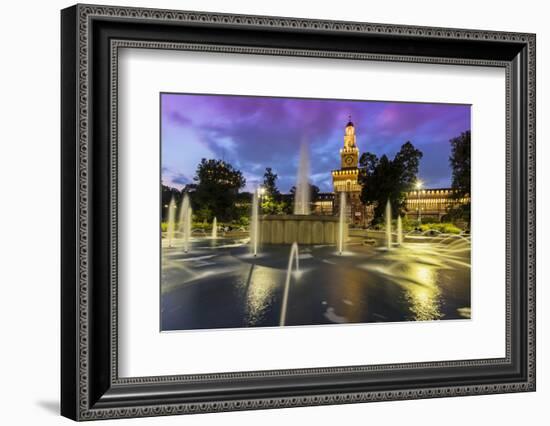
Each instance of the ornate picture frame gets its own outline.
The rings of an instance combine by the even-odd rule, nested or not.
[[[61,11],[62,91],[62,181],[61,384],[61,414],[75,420],[86,420],[272,408],[531,391],[535,390],[535,34],[346,22],[88,5],[77,5]],[[359,60],[498,67],[506,71],[506,356],[502,358],[391,364],[385,364],[207,374],[120,378],[118,372],[118,310],[117,276],[118,242],[117,127],[118,51],[122,48],[181,50]]]

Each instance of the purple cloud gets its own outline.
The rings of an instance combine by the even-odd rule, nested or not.
[[[208,156],[223,159],[243,171],[249,180],[261,181],[265,167],[271,167],[279,176],[279,188],[287,192],[295,182],[300,144],[306,142],[310,147],[312,182],[325,191],[331,191],[330,171],[340,167],[339,149],[343,146],[344,127],[350,115],[356,127],[357,141],[360,152],[370,151],[379,156],[383,154],[394,155],[403,143],[409,140],[425,153],[420,168],[420,175],[427,185],[450,186],[451,172],[448,163],[450,151],[449,139],[470,128],[470,106],[466,105],[365,101],[353,101],[209,95],[162,94],[163,164],[173,171],[171,176],[165,180],[179,186],[183,185],[176,175],[193,177],[197,161],[185,161],[193,157]]]

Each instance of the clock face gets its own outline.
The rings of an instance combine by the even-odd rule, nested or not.
[[[344,160],[346,165],[351,165],[353,162],[353,157],[351,156],[346,156]]]

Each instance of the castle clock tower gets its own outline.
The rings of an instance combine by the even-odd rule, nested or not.
[[[355,128],[351,120],[347,124],[345,130],[344,143],[344,147],[340,150],[341,162],[341,169],[350,168],[358,168],[359,151],[356,144]]]
[[[335,194],[334,205],[334,212],[338,212],[340,199],[342,191],[346,194],[346,199],[348,222],[355,225],[364,225],[367,219],[366,215],[366,210],[360,199],[361,191],[362,187],[358,181],[359,175],[359,170],[358,166],[359,160],[359,150],[356,143],[355,127],[350,117],[349,121],[346,125],[344,133],[344,146],[340,149],[341,165],[339,170],[332,170],[333,188]]]

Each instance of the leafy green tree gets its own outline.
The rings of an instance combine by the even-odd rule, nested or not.
[[[286,203],[283,201],[278,201],[273,198],[268,196],[263,196],[261,204],[261,212],[264,214],[274,215],[279,214],[286,214],[287,212]]]
[[[451,153],[449,160],[452,170],[452,188],[456,197],[460,198],[470,194],[471,184],[471,131],[467,131],[460,134],[461,135],[450,140],[451,148]]]
[[[263,187],[265,191],[265,195],[273,198],[278,200],[280,193],[277,187],[277,183],[278,175],[273,172],[271,167],[267,167],[265,170],[263,183]]]
[[[227,221],[236,218],[236,211],[234,207],[235,202],[238,196],[238,191],[245,186],[246,181],[242,174],[239,170],[234,169],[232,165],[221,160],[209,159],[208,160],[203,158],[197,168],[194,180],[196,183],[196,188],[191,199],[194,210],[202,215],[197,219],[211,221],[215,216],[220,220]]]
[[[411,142],[407,141],[396,155],[392,163],[398,179],[398,183],[404,188],[404,191],[408,191],[413,187],[417,180],[417,176],[421,158],[423,155],[421,151],[415,148]]]
[[[452,169],[452,181],[453,197],[455,202],[451,204],[449,211],[449,216],[451,220],[464,220],[470,224],[470,220],[471,202],[463,203],[458,200],[470,196],[471,186],[471,132],[469,131],[462,132],[460,136],[454,138],[449,141],[451,145],[451,154],[449,158],[449,162]]]
[[[264,192],[262,196],[261,203],[261,207],[262,213],[267,214],[283,214],[283,207],[281,199],[280,193],[277,187],[277,183],[278,175],[272,172],[272,168],[269,167],[265,169],[263,182],[263,186]]]
[[[367,152],[363,154],[360,159],[361,172],[358,180],[362,186],[361,199],[363,203],[374,206],[374,222],[379,223],[384,217],[386,204],[389,199],[392,209],[392,215],[402,215],[406,209],[406,192],[410,191],[416,182],[420,160],[423,155],[421,151],[415,148],[411,142],[407,141],[391,161],[385,154],[378,159],[374,154]]]

